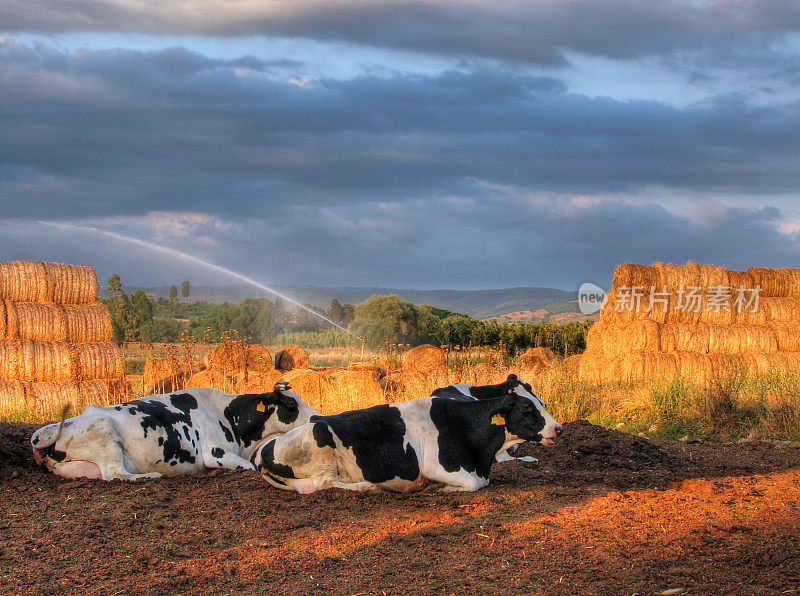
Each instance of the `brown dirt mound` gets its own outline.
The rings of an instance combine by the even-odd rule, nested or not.
[[[36,467],[33,459],[32,452],[29,441],[32,434],[43,425],[37,425],[0,422],[0,471],[4,468],[27,468],[31,469]]]

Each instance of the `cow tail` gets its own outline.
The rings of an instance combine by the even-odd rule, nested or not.
[[[36,445],[36,449],[44,449],[51,446],[55,444],[60,435],[62,431],[65,420],[68,414],[72,407],[70,403],[66,403],[62,409],[59,426],[56,434],[52,438],[41,441]]]

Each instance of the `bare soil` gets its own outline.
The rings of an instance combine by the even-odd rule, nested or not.
[[[272,489],[254,473],[222,472],[134,483],[60,479],[35,467],[27,443],[34,425],[0,424],[0,594],[223,594],[327,592],[337,594],[426,593],[653,594],[680,587],[690,594],[796,594],[800,588],[800,450],[796,444],[769,442],[714,444],[651,441],[580,422],[569,424],[556,447],[525,446],[523,452],[541,458],[538,464],[511,462],[494,466],[491,486],[476,493],[445,494],[430,490],[415,494],[353,493],[335,490],[304,496]]]

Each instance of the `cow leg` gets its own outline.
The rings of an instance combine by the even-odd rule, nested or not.
[[[431,480],[445,484],[441,491],[445,492],[462,491],[469,492],[476,491],[488,485],[488,481],[481,478],[475,474],[461,470],[457,472],[447,472],[442,469],[426,476]]]
[[[101,472],[99,467],[91,461],[70,461],[56,463],[52,465],[52,469],[53,473],[59,476],[70,479],[83,478],[96,479],[101,478]]]
[[[538,459],[530,456],[514,457],[510,456],[507,451],[500,451],[496,456],[496,462],[519,461],[533,463],[538,463]]]
[[[224,450],[218,447],[214,447],[203,451],[202,456],[204,466],[211,469],[223,468],[233,470],[256,470],[255,466],[250,462],[236,454]]]
[[[141,474],[138,469],[133,474],[125,465],[125,457],[122,447],[122,441],[114,425],[110,420],[103,418],[96,421],[83,431],[72,436],[64,448],[70,461],[75,462],[91,463],[98,468],[100,473],[99,477],[107,481],[118,479],[133,481],[140,479],[162,477],[160,473],[155,472]]]
[[[365,481],[361,482],[349,483],[343,483],[338,481],[334,481],[330,483],[330,487],[354,491],[373,491],[378,489],[373,483]]]

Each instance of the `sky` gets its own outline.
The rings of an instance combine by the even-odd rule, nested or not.
[[[796,0],[491,0],[272,0],[259,2],[232,0],[4,0],[0,5],[0,258],[49,260],[94,265],[102,282],[115,271],[131,285],[226,284],[234,279],[146,244],[182,252],[271,284],[468,289],[543,286],[572,290],[587,280],[608,287],[614,267],[622,262],[700,262],[730,266],[800,266],[800,7]]]

